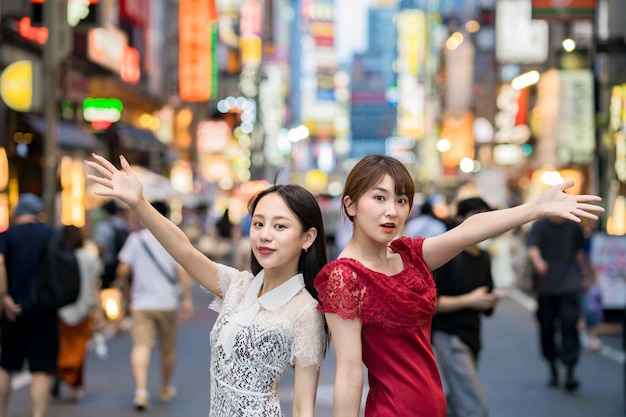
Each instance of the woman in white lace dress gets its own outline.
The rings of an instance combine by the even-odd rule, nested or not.
[[[294,366],[293,416],[313,416],[320,365],[326,351],[328,334],[323,315],[318,309],[317,295],[312,281],[326,261],[326,244],[321,213],[315,198],[302,187],[294,185],[275,185],[258,194],[250,203],[252,222],[250,231],[252,272],[240,271],[214,262],[193,247],[181,229],[160,215],[143,196],[143,187],[124,157],[120,156],[121,170],[101,156],[93,155],[95,161],[86,161],[87,165],[96,170],[101,176],[88,175],[87,179],[103,186],[96,195],[118,198],[133,210],[169,253],[205,288],[218,297],[211,307],[221,312],[211,333],[211,393],[210,416],[282,416],[278,395],[279,383],[288,365]]]

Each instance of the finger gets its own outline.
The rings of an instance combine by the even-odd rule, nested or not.
[[[97,163],[92,161],[86,161],[84,163],[98,172],[103,176],[109,179],[111,179],[113,175],[111,172],[104,167]]]
[[[97,160],[98,162],[112,173],[114,173],[118,172],[118,170],[110,161],[103,157],[95,153],[92,153],[93,158]]]
[[[578,195],[576,199],[577,199],[578,202],[587,202],[602,201],[602,199],[600,196],[592,195]]]
[[[110,179],[107,179],[90,174],[86,176],[88,180],[101,185],[107,188],[112,188],[112,183]]]
[[[134,172],[131,168],[129,163],[126,158],[122,155],[120,155],[120,163],[122,168],[126,174],[136,179],[138,179],[137,178]]]
[[[565,219],[573,221],[579,223],[581,222],[581,220],[577,215],[579,215],[582,213],[586,213],[586,212],[579,210],[576,209],[571,212],[569,212],[563,213],[561,217],[565,218]],[[576,213],[576,215],[575,214],[572,213]]]
[[[595,204],[579,203],[577,205],[577,209],[586,210],[584,211],[589,211],[604,212],[605,210],[603,207]]]
[[[572,213],[577,216],[584,217],[590,219],[597,220],[598,218],[598,216],[594,214],[584,210],[577,209],[572,212]]]
[[[569,180],[557,185],[556,186],[556,187],[561,190],[563,191],[567,189],[572,187],[574,185],[574,181],[573,180]]]

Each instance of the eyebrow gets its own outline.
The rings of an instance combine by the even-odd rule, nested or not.
[[[379,191],[385,193],[390,193],[390,191],[384,187],[376,186],[371,189],[374,191]],[[407,196],[408,198],[408,194],[404,193],[399,193],[401,194],[396,194],[397,197]]]
[[[292,220],[285,216],[273,216],[275,217],[271,217],[268,219],[273,221],[282,220],[290,221]],[[265,220],[265,216],[261,214],[256,214],[252,216],[252,219],[259,218],[263,220]]]

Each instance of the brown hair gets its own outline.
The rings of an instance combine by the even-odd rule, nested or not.
[[[392,157],[381,155],[368,155],[360,160],[352,169],[348,175],[345,184],[342,198],[349,196],[353,202],[357,202],[361,196],[383,180],[384,176],[388,175],[393,179],[395,186],[395,193],[398,195],[406,195],[409,202],[409,210],[412,206],[415,192],[415,185],[408,170],[403,163]],[[344,214],[352,221],[352,216],[348,215],[346,208],[344,204]]]

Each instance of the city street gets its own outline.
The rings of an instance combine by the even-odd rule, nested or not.
[[[605,346],[600,352],[583,351],[579,371],[582,386],[573,395],[561,389],[546,388],[547,370],[539,356],[536,330],[531,311],[533,301],[514,291],[500,303],[493,317],[484,321],[484,349],[481,359],[481,372],[491,408],[491,417],[515,417],[560,416],[577,417],[600,416],[605,417],[624,416],[622,371],[624,358],[619,348],[620,336],[602,335]],[[208,334],[216,315],[205,308],[211,296],[196,286],[195,293],[195,313],[192,319],[181,327],[179,342],[179,360],[175,378],[179,396],[169,404],[155,403],[146,414],[154,417],[182,415],[191,417],[207,415],[209,404],[209,359]],[[52,401],[49,417],[89,416],[94,417],[122,417],[138,415],[132,408],[133,386],[128,363],[130,340],[128,333],[121,333],[108,342],[109,354],[107,360],[101,360],[91,351],[88,359],[86,375],[86,397],[77,404],[60,399]],[[332,389],[334,358],[331,350],[324,364],[319,387],[316,416],[331,416]],[[23,375],[15,380],[15,388],[7,417],[30,417],[28,379]],[[285,416],[291,416],[291,396],[292,372],[288,372],[282,385],[281,395]],[[153,355],[150,388],[153,399],[158,389],[157,357]]]

